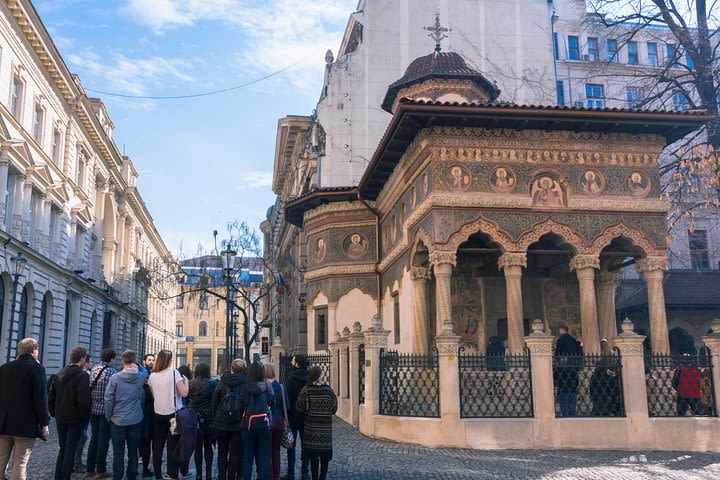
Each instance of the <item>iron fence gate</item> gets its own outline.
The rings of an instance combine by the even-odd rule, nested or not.
[[[320,366],[322,370],[322,377],[326,383],[330,383],[331,367],[332,356],[329,353],[327,354],[323,354],[309,355],[307,356],[309,364],[309,367],[316,366]]]
[[[294,355],[280,355],[279,362],[278,371],[279,380],[281,384],[285,385],[290,372],[292,370],[291,361]]]
[[[359,347],[359,363],[358,367],[359,395],[359,403],[364,405],[365,401],[365,345],[361,344]]]
[[[556,416],[600,417],[613,416],[617,417],[625,415],[622,387],[622,368],[620,354],[616,347],[612,355],[579,355],[557,356],[553,357],[553,380],[555,391],[555,408]]]
[[[522,355],[463,355],[461,347],[458,359],[459,366],[460,412],[461,418],[490,418],[533,417],[532,380],[529,351]]]
[[[440,417],[439,377],[438,358],[437,350],[428,355],[400,354],[395,351],[386,351],[382,349],[380,355],[380,414],[384,415],[418,417]]]
[[[711,358],[709,351],[699,355],[649,355],[646,359],[647,368],[646,375],[648,406],[648,412],[651,417],[717,416],[716,401],[714,394],[713,375]]]

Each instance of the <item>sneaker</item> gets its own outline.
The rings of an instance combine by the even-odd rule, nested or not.
[[[146,478],[154,478],[154,472],[150,470],[144,470],[142,473],[141,478],[145,479]]]
[[[113,478],[113,472],[109,471],[105,471],[107,472],[98,472],[95,477],[95,479]]]
[[[75,466],[73,470],[73,473],[77,474],[81,474],[86,473],[86,469],[85,465],[77,465],[79,466]]]
[[[84,477],[87,479],[91,479],[95,477],[95,472],[93,471],[86,471]]]

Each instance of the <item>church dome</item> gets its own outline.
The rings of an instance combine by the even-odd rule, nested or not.
[[[493,101],[499,96],[500,92],[496,85],[483,76],[472,64],[461,55],[455,52],[449,52],[435,51],[429,55],[423,56],[416,59],[408,66],[403,77],[390,85],[382,105],[382,109],[392,113],[393,106],[398,97],[400,92],[430,80],[461,80],[469,81],[481,90],[480,94],[484,101]],[[447,86],[448,93],[453,91],[458,82],[449,82]]]

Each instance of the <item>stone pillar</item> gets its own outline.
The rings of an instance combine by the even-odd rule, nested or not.
[[[103,252],[102,256],[104,269],[103,273],[107,282],[112,284],[113,277],[115,272],[114,267],[115,249],[116,251],[117,242],[113,239],[105,239],[102,243]]]
[[[35,218],[34,222],[33,243],[34,248],[41,253],[45,253],[44,245],[45,207],[46,193],[42,192],[36,198],[34,208],[34,214]]]
[[[431,271],[427,268],[415,266],[411,268],[410,275],[413,285],[413,310],[414,315],[413,336],[413,352],[417,354],[427,354],[429,349],[429,330],[428,326],[429,320],[429,313],[427,292],[428,282],[431,277]]]
[[[611,349],[614,345],[614,339],[617,334],[615,306],[615,291],[618,279],[618,275],[616,272],[602,271],[598,277],[597,288],[597,300],[599,329],[600,337],[607,340]]]
[[[534,429],[535,441],[536,445],[552,445],[554,431],[553,424],[555,417],[555,403],[553,377],[552,357],[553,337],[544,331],[544,322],[540,319],[534,319],[531,325],[532,331],[529,336],[523,338],[530,352],[533,405],[533,416],[539,427]]]
[[[713,384],[716,415],[719,408],[717,404],[720,398],[720,318],[713,319],[711,330],[713,332],[709,335],[703,337],[703,342],[710,352],[712,365]]]
[[[45,251],[48,258],[53,259],[54,252],[51,251],[50,244],[50,237],[55,238],[53,235],[56,233],[50,230],[52,211],[52,201],[50,197],[46,196],[43,206],[44,213],[43,214],[43,250]]]
[[[0,223],[2,230],[9,231],[9,225],[6,225],[5,218],[8,206],[7,203],[8,191],[9,163],[7,149],[5,146],[0,155]],[[12,220],[8,217],[8,223]]]
[[[508,348],[511,354],[516,355],[522,353],[523,347],[524,323],[522,291],[521,283],[522,275],[522,268],[527,267],[527,257],[525,253],[505,253],[499,258],[498,265],[499,269],[504,271],[506,282],[506,302],[508,334]]]
[[[342,337],[338,342],[338,347],[340,351],[339,380],[340,384],[339,386],[340,398],[344,399],[349,398],[349,390],[348,386],[349,382],[348,380],[349,372],[347,367],[348,363],[348,347],[350,331],[348,327],[344,327]]]
[[[648,308],[650,327],[651,346],[653,354],[665,354],[669,353],[669,340],[664,297],[663,282],[664,271],[668,270],[668,261],[666,256],[655,256],[653,257],[648,257],[638,260],[636,264],[637,271],[643,275],[646,283],[648,299]]]
[[[29,170],[24,183],[22,186],[23,190],[22,212],[21,237],[23,242],[30,242],[30,219],[32,204],[32,174]]]
[[[436,343],[438,351],[438,365],[440,404],[440,411],[442,422],[447,425],[443,430],[450,431],[445,428],[456,426],[460,421],[459,384],[458,355],[460,336],[453,332],[453,324],[451,320],[447,319],[443,322],[441,334],[436,337]]]
[[[634,333],[634,325],[627,317],[621,324],[621,334],[615,337],[614,342],[620,352],[622,361],[622,385],[625,414],[628,419],[630,448],[647,448],[647,437],[649,433],[649,420],[643,344],[645,337]]]
[[[451,277],[453,268],[456,264],[456,252],[450,252],[436,251],[430,254],[430,262],[433,266],[433,270],[436,280],[435,286],[436,304],[436,334],[440,335],[442,331],[444,320],[452,320]]]
[[[364,334],[365,352],[365,374],[364,415],[366,420],[379,413],[380,397],[380,350],[387,348],[390,331],[383,328],[381,316],[375,314],[372,319],[370,328],[366,330]]]
[[[277,335],[274,340],[273,344],[270,348],[270,360],[275,366],[277,372],[279,373],[280,365],[280,357],[285,354],[285,348],[282,344],[281,338]]]
[[[365,338],[362,332],[362,327],[359,321],[353,324],[353,330],[348,339],[350,359],[349,366],[349,373],[350,413],[351,424],[358,427],[359,421],[359,346],[364,343]]]
[[[13,201],[12,224],[12,235],[18,239],[22,239],[22,224],[23,216],[24,194],[24,187],[26,176],[22,174],[14,175],[15,181],[13,187],[14,197]]]
[[[580,308],[583,348],[584,355],[596,355],[600,353],[600,342],[594,280],[595,274],[595,269],[599,269],[599,255],[577,255],[570,261],[570,270],[575,270],[579,284]]]
[[[327,329],[328,335],[332,335],[334,331],[337,332],[337,314],[336,316],[337,308],[337,302],[328,302],[327,305],[328,314],[327,325]]]
[[[128,273],[123,268],[124,264],[125,238],[125,225],[126,213],[121,211],[118,215],[117,228],[117,248],[115,256],[115,274],[124,274]]]
[[[338,397],[340,397],[340,383],[339,379],[341,366],[339,360],[339,354],[341,342],[341,336],[339,332],[335,331],[333,341],[329,343],[330,359],[330,374],[329,383]]]

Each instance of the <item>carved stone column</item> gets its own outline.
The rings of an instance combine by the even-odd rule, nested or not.
[[[120,273],[123,274],[128,273],[123,270],[124,261],[125,241],[126,212],[119,212],[118,216],[117,225],[117,249],[115,257],[115,270],[116,274]]]
[[[617,334],[615,306],[615,291],[619,275],[615,272],[603,271],[598,275],[597,290],[598,316],[600,338],[607,340],[612,350],[614,339]]]
[[[414,310],[413,341],[413,349],[414,353],[423,354],[427,354],[429,349],[429,332],[428,323],[429,323],[427,290],[428,282],[431,277],[430,269],[422,267],[416,266],[411,268],[410,274],[413,284],[413,306]]]
[[[359,421],[359,346],[364,343],[365,339],[360,322],[353,323],[353,330],[348,339],[349,353],[350,357],[349,368],[349,376],[350,408],[351,424],[358,427]]]
[[[522,268],[527,267],[527,257],[525,253],[505,253],[498,259],[498,268],[504,272],[506,283],[506,301],[508,336],[508,348],[511,354],[518,354],[522,353],[523,347],[524,323],[522,291],[521,283],[522,275]]]
[[[344,327],[342,337],[338,342],[338,347],[340,351],[339,379],[340,383],[339,390],[341,399],[345,399],[349,398],[349,370],[348,366],[349,358],[349,350],[348,348],[350,331],[348,327]]]
[[[435,286],[436,302],[436,317],[437,335],[442,334],[442,327],[445,320],[452,320],[451,276],[453,267],[456,265],[456,252],[436,251],[430,254],[430,262],[433,266],[433,270],[436,280]]]
[[[625,414],[629,421],[630,430],[628,435],[631,448],[647,448],[646,444],[640,443],[647,438],[649,428],[649,422],[643,344],[645,337],[634,333],[634,325],[627,317],[621,324],[622,333],[614,338],[614,342],[620,351],[622,364],[622,385]]]
[[[553,422],[555,418],[555,403],[553,385],[552,351],[553,337],[544,331],[544,324],[542,320],[536,318],[531,325],[532,333],[523,338],[530,352],[532,383],[533,413],[534,417],[539,424],[537,429],[534,429],[535,440],[536,444],[545,445],[552,445],[552,438],[554,434]]]
[[[24,193],[23,192],[22,209],[21,238],[23,242],[30,242],[30,231],[31,227],[30,223],[32,203],[32,172],[28,170],[28,173],[23,186],[22,186]]]
[[[35,205],[33,206],[35,218],[34,222],[33,241],[33,245],[36,250],[45,255],[44,240],[45,210],[45,204],[46,196],[45,192],[41,192],[35,199]]]
[[[0,156],[0,224],[2,229],[8,232],[10,231],[9,225],[5,225],[5,216],[8,206],[6,202],[8,195],[9,162],[8,158],[7,147],[3,147]],[[8,218],[8,222],[12,221]]]
[[[333,341],[329,343],[330,359],[330,375],[329,382],[339,399],[340,395],[340,382],[339,378],[340,374],[340,369],[339,354],[341,343],[341,338],[340,332],[335,331],[334,334]]]
[[[361,423],[372,421],[372,416],[379,414],[380,394],[380,350],[387,348],[390,331],[383,327],[381,317],[377,314],[372,318],[371,327],[364,332],[365,352],[365,364],[364,379],[365,383],[364,402],[364,414]]]
[[[704,344],[709,349],[711,357],[714,395],[716,402],[720,399],[720,318],[713,320],[711,329],[712,333],[710,335],[703,337]],[[716,411],[718,410],[717,404],[715,405]]]
[[[595,269],[599,269],[599,256],[595,255],[577,255],[570,261],[570,270],[575,270],[579,284],[581,325],[582,329],[583,352],[588,355],[596,355],[600,353],[600,343],[594,280],[595,274]]]
[[[648,307],[650,326],[651,346],[653,354],[664,354],[669,353],[669,340],[664,297],[663,282],[664,271],[668,270],[668,261],[666,256],[656,256],[654,257],[647,257],[637,261],[636,265],[637,271],[643,275],[646,283],[648,299]]]
[[[26,176],[22,174],[12,176],[15,180],[12,186],[14,194],[12,217],[12,235],[18,239],[22,239],[22,229],[24,194],[25,190],[24,187]]]
[[[450,431],[457,429],[457,425],[460,419],[459,386],[458,357],[460,336],[453,332],[453,325],[451,320],[446,319],[442,326],[441,334],[436,337],[436,341],[439,358],[438,357],[440,400],[440,413],[444,426],[443,430]]]
[[[336,316],[337,308],[337,302],[327,302],[327,308],[328,312],[327,313],[327,329],[328,335],[332,335],[334,331],[337,332],[337,314]]]

